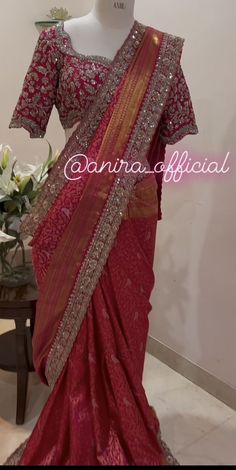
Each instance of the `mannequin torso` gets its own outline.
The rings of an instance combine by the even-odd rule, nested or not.
[[[78,18],[74,18],[65,22],[64,27],[65,31],[70,35],[73,47],[78,52],[87,55],[96,55],[106,57],[112,60],[120,47],[126,38],[134,22],[134,10],[135,0],[125,0],[122,2],[116,2],[112,0],[96,0],[94,7],[88,15]],[[118,8],[117,5],[123,5],[125,8]]]
[[[84,55],[94,55],[104,57],[113,60],[115,56],[127,37],[134,23],[134,12],[135,0],[124,0],[120,2],[112,0],[95,0],[95,4],[91,12],[87,15],[82,17],[69,20],[64,23],[64,29],[71,39],[72,45],[74,50]],[[71,129],[67,129],[65,133],[67,141],[76,126]]]

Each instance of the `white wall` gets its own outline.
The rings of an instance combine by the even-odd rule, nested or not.
[[[151,317],[151,335],[183,356],[232,386],[236,387],[236,343],[235,339],[236,325],[236,222],[235,211],[236,189],[235,179],[236,119],[236,108],[235,75],[236,71],[235,34],[236,2],[232,0],[169,0],[148,2],[152,7],[142,20],[158,24],[165,30],[171,31],[186,38],[185,48],[182,62],[191,90],[200,132],[200,136],[187,138],[177,148],[188,149],[191,155],[203,160],[207,157],[212,160],[223,161],[227,151],[231,152],[231,171],[229,176],[194,179],[176,186],[166,185],[164,191],[163,222],[159,225],[156,261],[156,286],[152,299],[154,310]]]
[[[136,0],[136,18],[144,23],[186,38],[182,63],[191,91],[200,132],[199,136],[186,138],[177,148],[188,149],[191,155],[202,159],[207,158],[222,161],[227,152],[231,152],[231,175],[219,178],[197,179],[174,186],[166,185],[164,189],[163,210],[163,219],[158,228],[156,266],[156,288],[152,295],[153,311],[151,318],[151,335],[222,380],[236,387],[236,372],[234,361],[236,354],[235,332],[236,328],[235,306],[236,302],[236,257],[235,252],[236,230],[234,203],[236,192],[234,163],[236,115],[235,108],[235,35],[236,0],[144,0]],[[38,35],[33,22],[45,17],[49,9],[57,4],[56,0],[12,0],[0,1],[4,16],[1,20],[0,37],[0,65],[1,69],[0,86],[0,142],[8,142],[22,160],[33,161],[36,155],[44,157],[47,151],[46,141],[30,140],[25,130],[8,130],[8,123],[20,92],[23,78],[29,64]],[[65,140],[55,110],[48,128],[47,137],[55,148],[62,148]],[[67,7],[73,16],[88,13],[93,0],[62,0],[56,5]]]

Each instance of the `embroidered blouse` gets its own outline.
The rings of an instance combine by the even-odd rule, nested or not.
[[[31,138],[42,138],[45,134],[52,109],[55,104],[59,114],[60,121],[64,129],[69,129],[82,119],[85,112],[93,101],[98,90],[103,83],[112,64],[112,60],[99,56],[89,56],[78,53],[73,49],[70,35],[65,31],[63,21],[58,24],[40,33],[31,63],[25,77],[22,90],[11,120],[9,127],[14,128],[24,127],[29,132]],[[188,134],[194,134],[198,133],[189,91],[181,66],[179,65],[170,90],[169,97],[162,115],[160,126],[160,135],[165,144],[173,144]]]

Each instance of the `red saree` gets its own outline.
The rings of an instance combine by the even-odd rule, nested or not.
[[[166,130],[161,122],[178,71],[183,40],[135,23],[131,33],[117,54],[107,78],[82,122],[70,139],[46,182],[36,206],[22,225],[22,230],[32,236],[32,252],[36,278],[39,290],[33,346],[35,368],[43,381],[51,387],[51,394],[29,439],[7,460],[7,465],[146,465],[158,465],[178,464],[161,438],[159,422],[148,402],[142,384],[142,378],[148,327],[148,317],[151,307],[149,299],[154,285],[153,263],[157,223],[160,218],[160,193],[162,178],[151,173],[154,163],[164,162],[165,138]],[[86,154],[90,162],[116,162],[121,159],[128,163],[140,162],[146,172],[130,171],[109,172],[107,167],[100,173],[84,172],[79,180],[67,180],[64,170],[69,159],[78,154]],[[185,127],[180,123],[174,137],[196,132],[196,128],[188,122]]]

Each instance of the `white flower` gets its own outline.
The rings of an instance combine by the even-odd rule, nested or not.
[[[15,237],[13,237],[5,233],[0,230],[0,243],[4,243],[15,240]]]
[[[12,168],[16,161],[16,158],[12,156],[11,152],[12,152],[11,148],[7,145],[0,145],[0,152],[6,153],[7,149],[9,151],[8,158],[8,162],[1,175],[0,176],[0,202],[6,195],[10,195],[15,191],[19,192],[19,190],[15,182],[11,180],[12,174]]]
[[[23,178],[27,176],[31,176],[33,175],[38,182],[38,180],[39,178],[42,170],[43,164],[34,165],[25,163],[22,163],[20,164],[17,162],[14,167],[15,174],[20,176]]]
[[[10,162],[10,158],[12,153],[12,150],[9,145],[1,145],[0,148],[0,153],[2,153],[2,155],[0,159],[0,164],[3,170],[5,170],[6,169]]]
[[[9,149],[10,152],[12,152],[12,150],[10,146],[6,144],[0,144],[0,152],[2,152],[2,150],[6,148]]]
[[[11,154],[12,152],[12,150],[10,146],[6,144],[0,144],[0,153],[6,151],[4,150],[8,150]]]
[[[39,183],[42,183],[41,177],[43,168],[43,163],[37,164],[37,165],[22,163],[19,166],[18,162],[17,162],[14,167],[14,171],[16,175],[16,176],[20,176],[22,178],[26,178],[24,177],[30,176],[32,177],[33,185],[33,190],[37,190]]]
[[[10,200],[14,192],[23,194],[26,186],[30,179],[30,177],[33,184],[29,191],[36,194],[38,193],[48,177],[49,172],[59,157],[59,151],[56,152],[55,157],[53,157],[52,148],[48,141],[49,149],[48,159],[43,163],[39,162],[38,158],[35,164],[18,163],[16,159],[12,154],[12,150],[8,145],[0,144],[0,164],[1,168],[0,183],[0,202]],[[25,201],[27,209],[30,210],[31,208],[29,200]]]
[[[9,165],[3,172],[3,173],[0,178],[0,196],[1,200],[5,195],[10,195],[15,191],[19,192],[19,190],[17,185],[15,182],[11,180],[12,173],[12,169]]]

